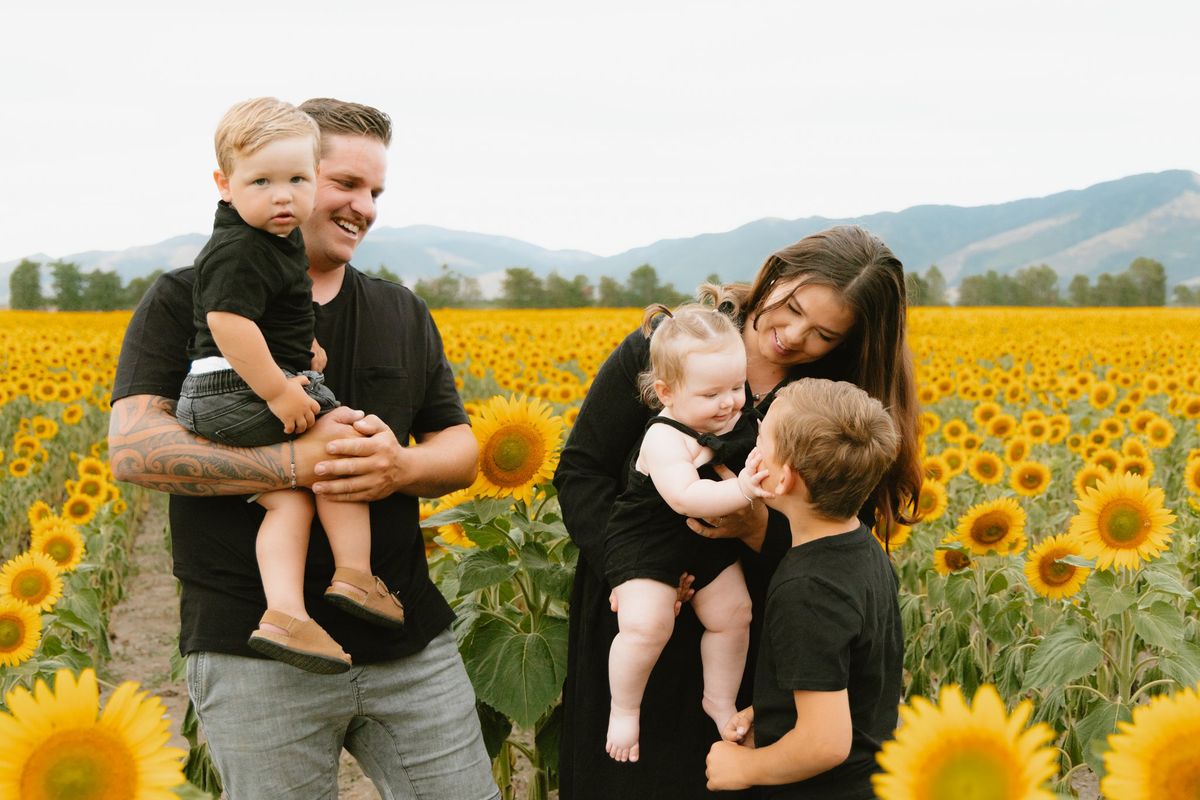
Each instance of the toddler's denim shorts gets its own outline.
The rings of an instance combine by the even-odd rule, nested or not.
[[[284,433],[282,422],[270,411],[268,406],[232,368],[188,375],[183,382],[176,412],[177,419],[185,428],[211,441],[231,446],[252,447],[279,443],[295,436]],[[285,376],[304,375],[310,380],[304,391],[319,403],[318,416],[340,406],[339,402],[324,382],[323,374],[313,371],[294,373],[284,370]]]

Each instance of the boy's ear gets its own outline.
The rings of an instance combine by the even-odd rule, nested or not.
[[[783,464],[779,470],[776,485],[773,491],[776,496],[791,494],[794,490],[798,482],[802,482],[797,472],[788,464]]]
[[[231,203],[232,199],[229,180],[224,174],[222,170],[218,169],[213,171],[213,177],[222,199],[226,202]]]
[[[664,408],[670,408],[673,400],[671,387],[665,382],[661,380],[656,380],[653,385],[656,394],[660,402]]]

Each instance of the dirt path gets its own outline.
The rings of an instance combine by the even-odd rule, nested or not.
[[[187,749],[186,741],[179,733],[187,705],[186,682],[170,680],[171,653],[176,648],[179,622],[179,604],[176,580],[172,574],[167,542],[165,505],[156,501],[144,516],[135,539],[127,596],[111,613],[109,628],[112,657],[106,673],[116,683],[132,679],[163,700],[171,721],[172,745]],[[343,751],[339,781],[339,800],[380,800],[372,782],[364,777],[352,758]]]

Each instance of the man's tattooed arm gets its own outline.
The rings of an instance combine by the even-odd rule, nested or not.
[[[182,427],[175,418],[175,401],[155,395],[134,395],[117,400],[112,407],[108,439],[111,467],[115,478],[167,493],[193,496],[240,495],[285,488],[290,485],[291,455],[288,443],[252,448],[235,448],[214,443],[193,434]]]

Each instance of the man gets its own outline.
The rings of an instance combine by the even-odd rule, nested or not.
[[[383,191],[391,120],[376,108],[319,98],[301,105],[321,126],[322,142],[314,212],[302,228],[318,312],[316,337],[327,352],[326,381],[347,407],[330,412],[294,443],[243,449],[223,447],[186,433],[174,418],[175,401],[188,366],[193,270],[189,268],[162,275],[139,305],[127,331],[115,379],[109,445],[115,477],[169,493],[174,572],[182,584],[180,650],[187,656],[189,690],[229,797],[235,798],[335,798],[339,749],[351,751],[385,797],[479,800],[498,797],[474,708],[474,697],[449,626],[454,615],[428,576],[415,498],[437,496],[471,483],[478,452],[434,324],[423,302],[403,287],[363,275],[348,263],[376,216],[376,200]],[[305,597],[313,617],[350,653],[355,667],[341,675],[317,675],[258,657],[245,644],[265,605],[255,560],[254,541],[263,510],[240,495],[301,485],[335,500],[370,502],[373,567],[405,606],[405,627],[386,633],[323,602],[320,595],[333,570],[328,540],[315,522],[306,559]]]

